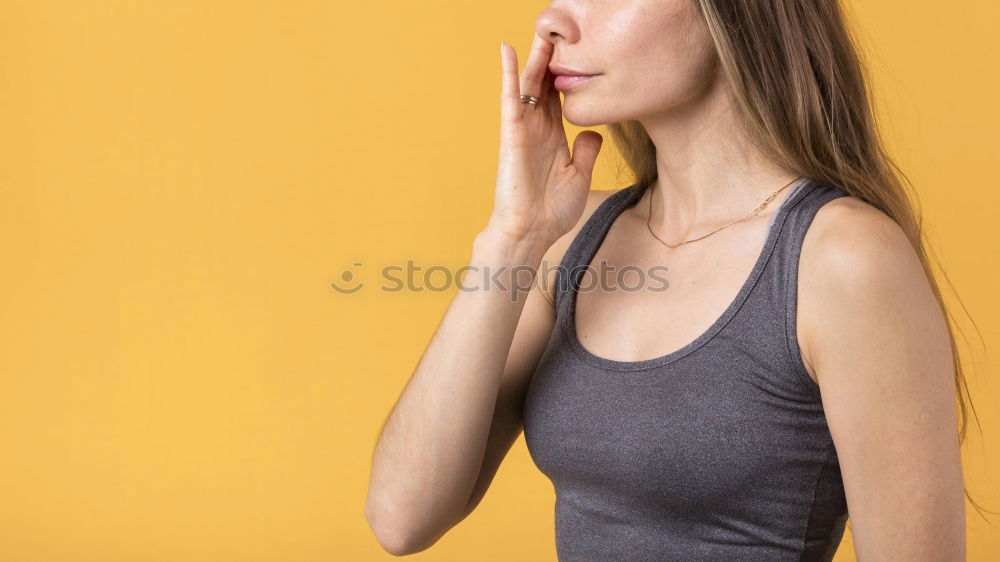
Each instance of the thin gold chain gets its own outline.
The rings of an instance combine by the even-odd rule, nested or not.
[[[669,247],[678,247],[684,244],[700,240],[725,228],[734,224],[755,216],[769,204],[780,192],[800,179],[796,179],[777,190],[768,197],[749,214],[739,219],[733,221],[711,232],[700,237],[674,244],[669,243],[659,238],[653,231],[650,224],[652,212],[652,188],[649,199],[649,215],[647,219],[647,227],[650,233],[661,243]]]

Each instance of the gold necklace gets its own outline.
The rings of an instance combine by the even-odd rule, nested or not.
[[[727,227],[756,215],[772,201],[777,194],[800,179],[796,179],[777,190],[768,197],[749,214],[743,217],[721,227],[700,237],[678,243],[679,244],[671,244],[660,239],[653,231],[650,225],[652,210],[652,197],[653,193],[651,188],[649,200],[649,215],[647,219],[647,227],[650,233],[660,242],[669,247],[678,247],[684,244],[702,239]]]

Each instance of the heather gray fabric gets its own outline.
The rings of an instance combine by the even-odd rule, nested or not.
[[[523,415],[525,441],[535,464],[554,484],[556,543],[559,560],[782,561],[831,560],[843,535],[847,518],[846,500],[836,451],[827,425],[818,388],[805,371],[795,336],[796,275],[799,252],[806,231],[819,206],[847,192],[803,177],[772,217],[763,250],[734,301],[709,329],[683,348],[662,357],[635,362],[613,361],[587,352],[575,337],[574,307],[581,276],[618,215],[638,200],[646,186],[637,183],[610,196],[595,211],[566,252],[556,278],[557,323],[525,396]]]

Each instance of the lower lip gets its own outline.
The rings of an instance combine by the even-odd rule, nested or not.
[[[554,86],[558,91],[564,91],[578,86],[591,80],[600,75],[588,75],[584,76],[566,75],[559,75],[555,77]]]

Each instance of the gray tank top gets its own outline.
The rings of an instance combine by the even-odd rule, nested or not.
[[[837,455],[823,410],[819,389],[805,371],[795,335],[797,268],[802,241],[813,216],[824,203],[848,194],[840,188],[802,177],[772,216],[763,249],[736,298],[710,328],[690,343],[666,356],[633,362],[613,360],[589,353],[575,337],[574,302],[582,275],[619,214],[637,202],[647,185],[634,184],[611,195],[596,209],[569,247],[556,273],[556,325],[527,390],[523,406],[524,437],[533,461],[555,486],[555,544],[560,561],[649,560],[831,561],[846,528],[847,506]]]

